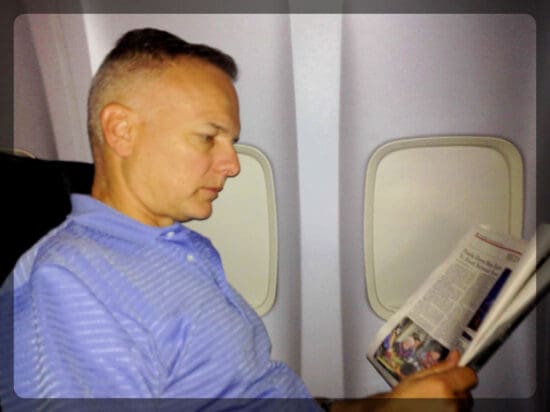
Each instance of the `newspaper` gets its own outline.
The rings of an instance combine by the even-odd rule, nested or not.
[[[405,376],[429,367],[446,358],[450,350],[457,349],[462,355],[460,363],[479,369],[516,325],[536,303],[538,295],[547,290],[550,282],[550,264],[545,263],[550,249],[550,225],[541,225],[532,239],[528,241],[492,231],[486,226],[481,225],[470,230],[462,239],[447,259],[435,269],[417,290],[377,333],[368,350],[367,358],[390,384],[394,385]]]

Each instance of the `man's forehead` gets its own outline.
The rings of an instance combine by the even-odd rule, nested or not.
[[[155,116],[155,113],[164,113],[174,117],[186,113],[188,126],[211,126],[236,137],[240,131],[239,108],[238,97],[231,78],[218,68],[209,63],[203,63],[197,59],[182,59],[169,65],[158,75],[149,77],[141,84],[137,82],[133,88],[135,107],[146,117]]]

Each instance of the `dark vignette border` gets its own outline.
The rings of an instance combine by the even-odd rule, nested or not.
[[[550,222],[550,172],[545,166],[550,154],[550,3],[546,0],[415,0],[364,0],[339,1],[319,0],[241,0],[237,1],[193,0],[157,0],[153,2],[145,0],[124,1],[106,0],[9,0],[0,6],[0,63],[1,74],[0,79],[0,147],[13,147],[13,23],[18,15],[26,13],[251,13],[485,13],[517,13],[530,14],[536,20],[537,70],[537,223]],[[501,410],[543,411],[550,410],[550,405],[537,395],[550,392],[550,349],[537,345],[537,358],[541,361],[537,368],[537,389],[533,399],[475,399],[474,410],[484,411]],[[300,410],[307,406],[300,400],[276,400],[250,403],[244,400],[182,400],[177,402],[177,410],[227,409],[231,410],[275,410]],[[64,410],[119,410],[127,408],[131,410],[156,410],[164,405],[163,401],[145,400],[56,400],[54,406]],[[538,304],[537,335],[538,342],[550,341],[550,332],[544,322],[550,315],[550,294]],[[21,400],[22,410],[34,410],[38,402],[44,406],[43,401],[33,401]],[[12,358],[14,348],[2,347],[0,351],[3,360]],[[0,332],[13,336],[9,322],[0,326]],[[424,403],[415,402],[421,411],[433,409]],[[9,367],[1,372],[5,376],[13,376]],[[8,309],[8,317],[12,319],[12,315]],[[172,400],[170,406],[176,406]]]

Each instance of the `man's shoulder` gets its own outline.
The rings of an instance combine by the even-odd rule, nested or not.
[[[82,236],[82,228],[79,228],[72,220],[68,219],[61,224],[49,232],[25,253],[29,253],[37,258],[44,258],[44,257],[67,249],[71,250],[78,249],[83,241],[85,241],[86,237]]]
[[[91,246],[92,241],[90,237],[86,236],[85,229],[70,219],[66,219],[63,223],[51,230],[21,256],[18,260],[13,270],[14,279],[15,285],[28,280],[32,272],[41,266],[48,265],[58,265],[65,266],[68,258],[73,258],[79,255],[79,251],[89,250]]]

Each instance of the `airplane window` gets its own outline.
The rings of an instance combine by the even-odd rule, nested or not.
[[[521,236],[523,213],[523,167],[521,155],[513,144],[500,138],[465,136],[457,137],[447,136],[406,139],[391,142],[377,149],[370,158],[367,169],[365,184],[364,251],[368,299],[374,311],[385,320],[402,305],[416,288],[447,255],[458,241],[472,225],[487,224],[498,230]]]

